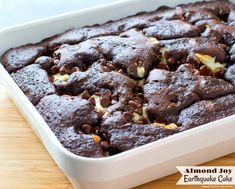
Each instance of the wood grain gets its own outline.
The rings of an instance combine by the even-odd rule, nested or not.
[[[61,171],[57,167],[41,143],[35,135],[29,126],[8,96],[7,95],[4,87],[0,84],[0,189],[46,189],[50,188],[57,189],[72,189],[72,187]],[[179,173],[152,182],[135,188],[136,189],[168,189],[185,188],[189,189],[194,188],[200,188],[202,187],[188,186],[184,187],[174,185],[180,177]],[[235,166],[235,154],[232,154],[207,163],[204,165]]]

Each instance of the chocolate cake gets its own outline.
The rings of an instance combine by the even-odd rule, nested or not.
[[[10,49],[1,56],[2,64],[42,116],[63,146],[71,152],[81,156],[97,158],[111,156],[198,126],[235,114],[235,5],[226,0],[215,0],[181,5],[174,7],[161,7],[151,12],[144,12],[114,21],[110,21],[103,24],[71,29],[35,44],[30,44]]]

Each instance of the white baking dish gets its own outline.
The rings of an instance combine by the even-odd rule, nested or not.
[[[116,189],[133,187],[167,175],[176,172],[176,165],[194,165],[199,164],[235,151],[235,116],[231,116],[166,138],[111,157],[96,159],[81,157],[73,154],[66,150],[60,143],[37,111],[3,67],[0,64],[0,72],[1,80],[5,85],[9,94],[30,124],[32,128],[41,140],[52,157],[63,172],[69,179],[75,188],[104,189]],[[0,55],[9,48],[32,42],[37,42],[45,38],[64,31],[72,27],[79,27],[86,25],[98,23],[102,23],[109,20],[117,19],[142,11],[148,11],[153,10],[162,5],[175,6],[176,4],[193,2],[193,0],[188,1],[178,0],[179,1],[171,0],[166,1],[154,0],[127,0],[93,8],[62,15],[25,24],[5,29],[0,32]]]

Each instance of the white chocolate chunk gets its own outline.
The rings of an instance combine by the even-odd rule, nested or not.
[[[69,79],[69,75],[67,74],[61,75],[60,73],[56,73],[58,74],[53,75],[54,80],[67,81]]]
[[[215,57],[211,57],[211,56],[198,53],[195,53],[195,56],[205,65],[211,70],[214,74],[222,69],[223,69],[225,68],[225,64],[221,64],[221,63],[215,61],[216,58]]]
[[[143,78],[145,75],[145,68],[143,67],[137,67],[137,75],[138,77]]]

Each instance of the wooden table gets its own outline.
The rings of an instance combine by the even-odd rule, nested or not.
[[[15,106],[7,95],[4,87],[0,83],[0,189],[72,189],[72,187],[65,177],[55,164],[43,146]],[[175,185],[180,177],[179,173],[152,182],[135,188],[138,189],[164,189],[187,188],[187,189],[194,188],[200,188],[202,187],[177,186]],[[235,166],[235,154],[232,154],[207,163],[205,165]]]

